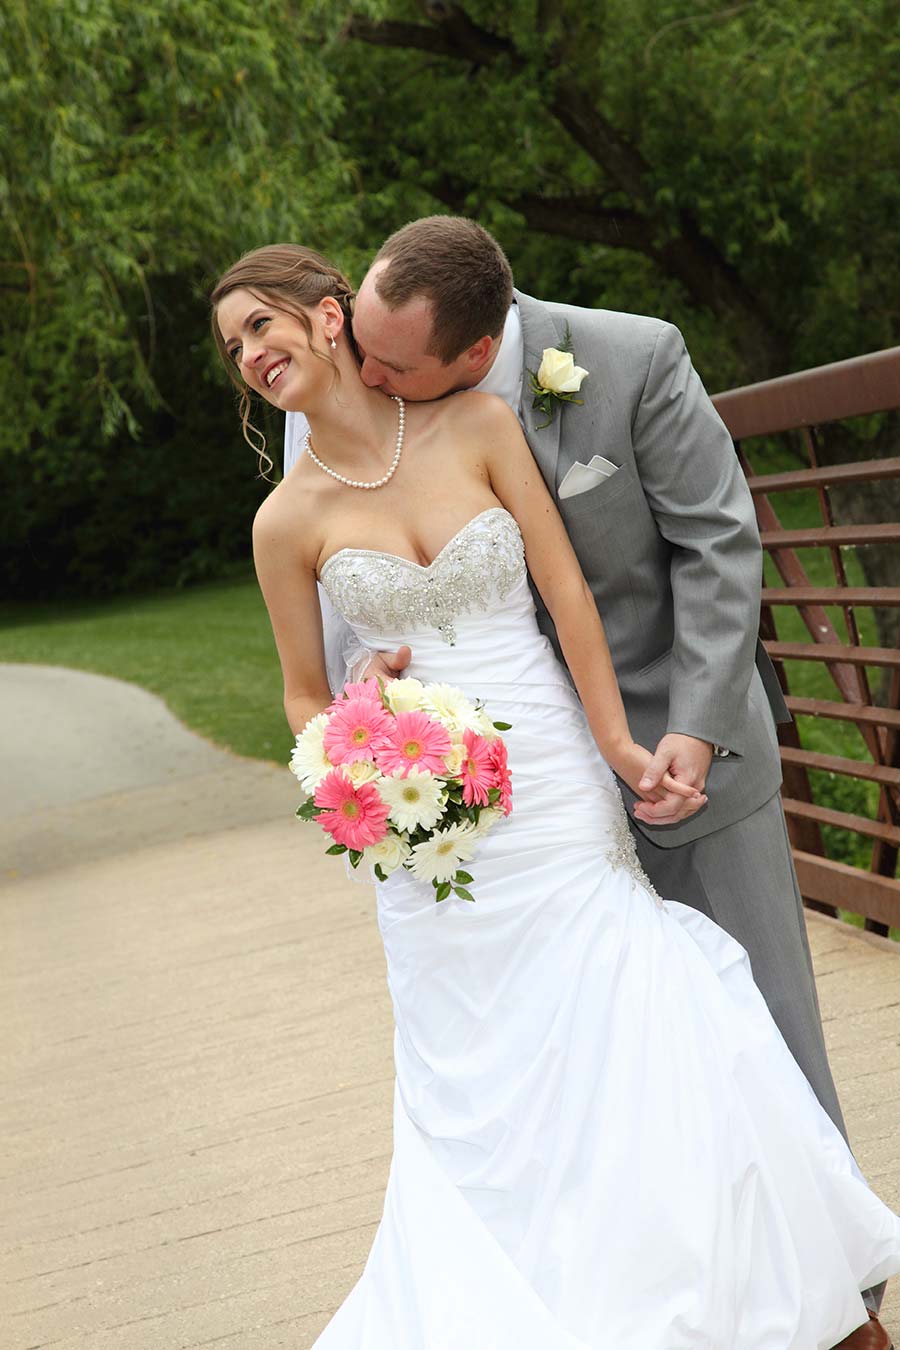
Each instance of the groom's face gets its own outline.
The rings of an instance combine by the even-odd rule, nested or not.
[[[366,385],[412,401],[434,400],[477,383],[482,375],[475,368],[479,353],[465,352],[453,362],[446,364],[429,352],[433,322],[431,301],[424,297],[415,297],[400,308],[391,310],[378,294],[375,285],[378,273],[389,263],[376,263],[364,280],[357,295],[353,312],[353,333],[361,360],[361,376]]]

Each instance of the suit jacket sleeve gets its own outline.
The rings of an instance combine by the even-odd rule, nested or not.
[[[752,500],[728,433],[693,368],[680,331],[666,324],[657,338],[633,428],[633,442],[641,481],[659,530],[672,545],[671,580],[674,602],[674,636],[667,731],[691,735],[742,754],[744,746],[748,687],[753,672],[760,610],[761,548]]]

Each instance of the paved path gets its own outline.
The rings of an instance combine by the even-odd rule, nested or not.
[[[125,853],[131,848],[260,823],[290,814],[298,800],[290,774],[270,764],[236,757],[187,730],[158,697],[134,685],[85,672],[37,665],[0,664],[0,741],[3,771],[0,775],[0,879],[33,874],[87,860]],[[285,724],[286,746],[291,740]]]
[[[4,802],[3,844],[12,844],[15,804],[24,842],[0,884],[0,921],[5,938],[0,975],[0,1155],[0,1272],[0,1350],[279,1350],[306,1350],[361,1269],[380,1211],[390,1152],[391,1018],[369,888],[349,883],[291,812],[297,796],[288,772],[232,758],[185,732],[150,695],[115,682],[34,667],[0,667],[0,706],[9,711],[11,689],[33,709],[15,773],[21,790]],[[883,1198],[900,1208],[900,1034],[900,954],[890,945],[809,916],[832,1060],[861,1163]],[[160,753],[138,781],[129,755],[118,788],[110,767],[116,746],[132,743],[142,711],[156,720],[146,744]],[[887,1323],[900,1338],[899,1280],[885,1305]],[[59,774],[37,777],[54,753]],[[40,816],[55,842],[41,849]],[[76,775],[65,758],[74,744],[80,763]],[[91,747],[104,747],[92,778]]]

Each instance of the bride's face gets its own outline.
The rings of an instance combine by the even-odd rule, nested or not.
[[[216,317],[226,351],[249,389],[284,411],[303,410],[315,405],[316,397],[331,390],[334,374],[332,366],[311,351],[307,332],[299,319],[267,299],[263,292],[240,288],[226,295],[217,308]],[[319,351],[329,351],[331,338],[339,336],[341,325],[338,306],[331,307],[324,302],[307,313],[313,329],[313,340]]]

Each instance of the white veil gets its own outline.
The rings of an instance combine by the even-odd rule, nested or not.
[[[326,670],[328,681],[332,692],[337,694],[349,678],[348,666],[362,652],[352,630],[334,608],[321,583],[318,588],[322,620]],[[286,412],[284,439],[284,465],[283,470],[285,477],[298,459],[302,441],[308,428],[307,420],[301,412]]]

